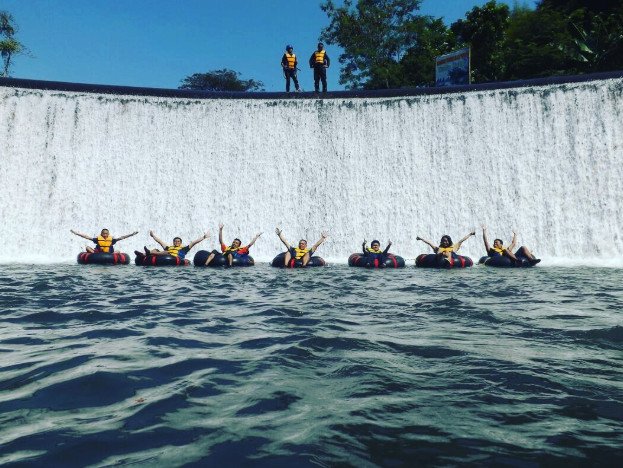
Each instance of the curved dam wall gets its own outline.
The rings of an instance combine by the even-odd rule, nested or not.
[[[150,228],[166,241],[179,234],[187,243],[209,228],[213,237],[196,248],[216,248],[217,224],[224,222],[226,242],[238,235],[245,243],[258,231],[265,232],[251,252],[258,260],[268,260],[283,249],[273,230],[279,225],[292,243],[303,237],[314,243],[325,228],[331,237],[318,254],[342,262],[367,239],[393,240],[395,253],[411,258],[430,249],[414,239],[418,235],[436,242],[443,233],[458,239],[477,227],[477,237],[465,242],[462,253],[478,258],[483,252],[479,225],[488,224],[491,239],[499,236],[509,243],[512,228],[519,232],[519,244],[529,245],[540,257],[621,260],[623,249],[623,74],[526,84],[496,89],[490,86],[456,89],[444,95],[425,90],[370,94],[334,93],[321,100],[307,94],[290,99],[283,95],[216,96],[171,91],[167,93],[101,87],[6,80],[0,81],[0,238],[5,243],[0,262],[72,261],[87,242],[68,233],[70,228],[93,235],[106,226],[116,237],[139,229],[140,234],[117,245],[126,252],[155,243],[147,236]]]

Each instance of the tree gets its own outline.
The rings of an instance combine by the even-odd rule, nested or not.
[[[210,71],[206,73],[196,73],[183,79],[178,89],[200,90],[211,91],[239,91],[243,92],[250,91],[264,91],[264,84],[260,81],[252,80],[254,79],[244,80],[240,79],[240,73],[234,71],[229,69],[222,69]]]
[[[404,86],[435,86],[435,59],[439,56],[451,52],[457,48],[457,41],[455,36],[445,25],[442,19],[435,19],[427,17],[423,17],[417,35],[417,41],[415,45],[409,49],[401,61],[403,69],[403,74]]]
[[[471,65],[473,82],[482,82],[495,81],[501,79],[505,71],[504,42],[506,29],[509,27],[510,13],[509,7],[504,4],[497,4],[495,0],[491,0],[481,7],[475,7],[467,13],[465,18],[457,21],[451,25],[451,29],[460,41],[471,46]]]
[[[25,47],[14,37],[17,31],[14,20],[11,14],[5,11],[0,11],[0,55],[3,61],[3,68],[0,76],[6,77],[9,76],[10,69],[13,57],[26,51]]]
[[[407,52],[416,44],[422,16],[416,15],[422,0],[344,0],[343,6],[337,7],[332,0],[328,0],[321,4],[321,8],[328,16],[330,23],[321,33],[321,39],[330,44],[336,44],[342,47],[345,52],[339,56],[339,61],[343,66],[340,73],[340,83],[351,89],[360,87],[371,88],[390,88],[405,84],[401,62]]]

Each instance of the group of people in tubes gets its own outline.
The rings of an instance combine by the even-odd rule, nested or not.
[[[256,264],[249,251],[263,233],[256,234],[246,246],[236,237],[230,244],[226,244],[223,239],[224,224],[219,224],[219,238],[220,250],[201,250],[196,253],[193,260],[194,266],[209,267],[226,267],[251,266]],[[135,265],[152,266],[183,266],[191,264],[186,256],[193,247],[211,237],[208,232],[184,246],[181,237],[175,237],[170,245],[150,231],[150,236],[161,248],[150,249],[146,245],[143,251],[135,251]],[[510,244],[506,247],[501,239],[497,238],[490,245],[486,226],[482,226],[482,234],[486,255],[479,260],[481,264],[496,267],[531,267],[540,262],[525,245],[516,249],[517,235],[514,231]],[[471,258],[457,254],[464,242],[476,234],[474,230],[454,244],[449,235],[442,235],[439,245],[418,236],[416,240],[423,242],[432,248],[432,253],[418,255],[415,261],[416,266],[427,268],[464,268],[473,266]],[[108,229],[102,229],[99,235],[91,236],[71,230],[73,234],[93,242],[96,246],[87,248],[78,255],[78,264],[127,264],[131,261],[129,255],[115,250],[115,243],[136,235],[138,231],[119,237],[111,236]],[[327,232],[323,232],[317,242],[310,247],[306,239],[301,239],[295,247],[285,239],[282,229],[276,228],[275,233],[285,247],[285,251],[277,255],[271,262],[272,267],[289,268],[306,268],[326,265],[325,260],[315,254],[317,250],[326,240],[328,236]],[[383,251],[379,240],[373,240],[369,247],[364,239],[360,252],[354,253],[348,258],[348,264],[353,267],[376,268],[401,268],[405,266],[404,258],[389,252],[393,242],[389,241]]]

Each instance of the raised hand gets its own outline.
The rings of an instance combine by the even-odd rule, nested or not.
[[[392,241],[390,240],[388,240],[388,245],[391,246],[392,245]]]
[[[328,233],[327,231],[323,231],[321,234],[322,239],[324,240],[328,237]]]
[[[223,223],[219,223],[219,230],[222,230],[224,228],[224,224]]]
[[[422,240],[421,237],[417,236],[416,239],[418,241]]]
[[[209,231],[207,232],[205,232],[203,238],[204,239],[208,239],[210,238],[210,234]]]
[[[153,231],[151,229],[149,232],[149,235],[153,238],[155,236]]]
[[[282,231],[278,226],[275,230],[275,233],[279,236],[281,235]]]

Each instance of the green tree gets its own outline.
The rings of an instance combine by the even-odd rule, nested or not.
[[[457,48],[457,41],[455,36],[445,25],[442,19],[435,19],[428,17],[423,17],[418,26],[417,39],[416,44],[409,49],[401,61],[403,76],[403,86],[435,86],[435,59],[439,56],[451,52]]]
[[[491,0],[481,7],[475,7],[467,13],[465,18],[457,21],[451,25],[451,29],[459,41],[471,47],[472,82],[483,82],[500,80],[505,74],[505,55],[504,45],[505,33],[510,21],[510,11],[508,6],[504,4],[497,4],[495,0]]]
[[[195,73],[183,79],[178,89],[200,90],[211,91],[264,91],[264,84],[260,81],[251,79],[247,80],[240,79],[240,73],[234,71],[229,69],[223,69],[210,71],[206,73]]]
[[[3,65],[1,76],[6,77],[10,75],[10,68],[12,64],[12,60],[15,56],[25,52],[25,48],[15,37],[17,30],[13,16],[5,11],[0,11],[0,56],[2,57]]]
[[[404,85],[405,81],[401,61],[417,41],[417,33],[421,30],[420,23],[422,17],[417,15],[421,0],[344,0],[343,5],[339,7],[331,0],[321,3],[321,8],[328,16],[330,23],[321,33],[321,39],[327,43],[340,45],[345,52],[339,56],[339,61],[343,66],[340,73],[340,82],[350,89],[362,87],[369,88],[390,88]]]
[[[533,10],[525,8],[517,8],[512,12],[510,23],[506,32],[505,49],[505,70],[502,78],[511,80],[532,78],[566,74],[575,72],[569,59],[564,50],[570,46],[571,41],[567,26],[565,15],[548,8]]]

